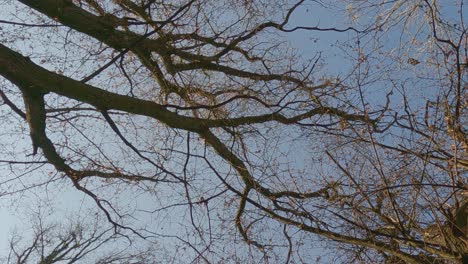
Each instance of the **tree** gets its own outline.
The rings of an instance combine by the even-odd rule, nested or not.
[[[5,129],[3,138],[13,136],[13,142],[22,142],[23,131],[28,131],[33,146],[3,145],[4,162],[15,176],[22,169],[32,178],[15,192],[56,181],[69,183],[86,196],[113,227],[113,231],[136,244],[164,239],[180,262],[238,262],[252,260],[267,262],[308,262],[308,249],[324,245],[332,252],[339,252],[337,261],[403,263],[461,263],[468,256],[467,225],[467,174],[468,166],[467,111],[467,29],[464,22],[464,0],[443,5],[432,1],[343,1],[330,3],[299,1],[215,1],[209,0],[169,1],[19,0],[4,2],[7,20],[1,20],[0,74],[5,79],[0,95],[4,101],[3,118],[12,124]],[[332,51],[339,54],[341,67],[334,71],[328,67],[331,57],[318,52],[307,61],[305,55],[288,48],[287,36],[300,31],[320,37],[327,32],[339,37]],[[348,21],[330,26],[296,26],[294,20],[298,12],[317,17],[321,11],[349,17]],[[39,183],[32,179],[41,172],[50,174]]]
[[[133,249],[131,243],[125,243],[120,235],[113,232],[112,227],[103,228],[98,226],[99,218],[94,219],[93,223],[88,223],[82,219],[75,221],[70,220],[65,222],[53,224],[48,222],[42,214],[34,214],[34,219],[32,236],[31,240],[26,243],[23,235],[17,233],[10,239],[8,256],[2,259],[2,263],[15,263],[19,264],[30,263],[48,264],[59,263],[97,263],[102,264],[125,263],[157,263],[154,253],[159,251],[154,248],[141,249]]]

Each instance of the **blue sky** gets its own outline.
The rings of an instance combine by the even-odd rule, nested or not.
[[[91,200],[72,188],[69,180],[59,180],[49,185],[27,190],[24,193],[0,197],[2,200],[0,224],[0,249],[6,249],[8,233],[15,229],[30,231],[31,220],[39,211],[52,222],[68,216],[83,214],[92,214],[93,210],[89,211],[85,208],[92,207]],[[385,103],[387,93],[394,88],[395,92],[391,97],[395,106],[401,105],[401,91],[389,84],[390,74],[397,74],[398,78],[407,80],[407,85],[412,88],[408,92],[418,98],[430,97],[438,91],[435,87],[425,88],[425,80],[413,78],[414,75],[424,73],[423,67],[406,64],[407,59],[412,58],[425,62],[427,59],[422,51],[410,45],[396,48],[398,42],[396,33],[390,32],[387,38],[373,43],[381,44],[380,51],[385,50],[390,57],[383,57],[379,54],[373,53],[369,35],[363,37],[361,45],[367,45],[366,63],[362,63],[362,68],[373,74],[366,86],[365,94],[370,96],[366,106],[372,107]],[[358,34],[352,31],[343,33],[329,32],[312,32],[304,30],[300,30],[287,34],[281,34],[288,43],[293,47],[301,62],[312,60],[320,53],[324,66],[316,73],[317,82],[322,77],[332,78],[336,77],[345,78],[347,72],[353,69],[360,51],[353,47],[340,50],[338,46],[349,41],[351,45],[357,45],[356,38]],[[311,1],[295,13],[286,28],[298,26],[315,26],[325,28],[344,28],[346,14],[322,7],[318,3]],[[23,149],[25,158],[31,147],[27,129],[21,125],[22,121],[9,119],[2,131],[15,131],[7,141],[6,133],[2,134],[5,158],[13,150]],[[279,161],[290,161],[296,172],[304,168],[314,171],[308,155],[315,151],[303,148],[302,141],[278,142],[279,149],[291,155],[285,159],[278,158]],[[136,205],[146,209],[158,202],[158,197],[169,198],[171,192],[181,191],[169,189],[161,191],[152,197],[138,193],[137,188],[128,190],[119,190],[119,200],[131,212],[132,206]],[[162,235],[181,228],[175,220],[186,217],[186,211],[174,209],[171,213],[175,215],[171,217],[161,214],[159,219],[149,217],[141,212],[136,213],[140,220],[145,219],[149,225],[160,226]],[[60,178],[60,175],[49,175],[50,168],[42,168],[27,177],[35,176],[34,180],[28,178],[14,181],[16,187],[52,177]],[[27,53],[32,51],[42,53],[50,52],[49,47],[28,46],[28,40],[44,36],[30,35],[26,32],[19,32],[16,34],[27,37],[26,44],[20,47]],[[96,125],[96,140],[104,145],[107,151],[112,152],[112,147],[104,144],[114,136],[110,131]],[[14,3],[5,1],[6,8],[0,9],[0,18],[18,21],[11,13]],[[8,166],[0,167],[5,178],[15,177]],[[80,68],[70,70],[77,79],[82,76],[80,69],[87,69],[84,63]],[[190,168],[194,171],[206,168],[194,162]],[[347,103],[357,102],[356,109],[364,108],[354,96]],[[191,148],[201,152],[203,144],[194,143]],[[5,26],[12,36],[19,27]],[[312,256],[327,250],[317,247],[315,252],[307,252]],[[176,146],[183,146],[185,135],[181,135]],[[178,155],[173,163],[183,164],[184,160]],[[10,185],[4,183],[2,191],[12,190]],[[349,77],[348,84],[354,84],[357,80]],[[421,106],[421,101],[415,100],[412,105]],[[106,78],[95,82],[105,85]],[[398,39],[407,40],[411,37],[406,35]],[[105,189],[95,184],[96,191]],[[59,65],[61,62],[49,62],[53,65]],[[5,107],[1,107],[1,111],[10,111]],[[349,52],[347,57],[342,55],[344,51]],[[199,177],[209,177],[200,172]],[[61,45],[56,45],[58,54]],[[221,168],[228,174],[228,168]],[[40,62],[40,57],[32,58]],[[278,153],[265,153],[274,156]],[[328,166],[324,166],[323,170],[326,172]],[[311,242],[309,247],[317,246]],[[442,11],[450,13],[450,9]],[[283,131],[277,133],[289,133]],[[139,140],[136,136],[133,140]],[[41,159],[38,155],[35,159]]]
[[[0,220],[0,248],[5,255],[8,244],[8,238],[13,230],[21,230],[26,235],[30,232],[33,219],[40,213],[47,221],[54,222],[59,221],[65,217],[77,215],[85,211],[88,206],[92,205],[89,199],[75,190],[65,179],[45,187],[36,188],[26,191],[22,195],[5,196],[1,198],[3,201],[0,212],[2,216]],[[319,52],[326,63],[323,72],[327,74],[338,75],[341,71],[345,70],[342,58],[337,55],[335,47],[337,41],[345,41],[356,35],[351,33],[320,32],[316,33],[302,30],[283,35],[304,61],[312,60]],[[288,27],[298,26],[341,27],[343,21],[337,21],[333,11],[325,9],[319,5],[312,3],[294,13]],[[0,11],[0,17],[14,21],[19,21],[14,15],[12,5],[8,5]],[[27,133],[24,133],[20,142],[22,148],[30,149],[30,142]],[[308,161],[298,157],[294,162],[298,170]],[[32,47],[24,46],[25,50],[41,54],[41,47]],[[48,170],[40,170],[33,174],[44,177]],[[169,223],[166,228],[178,228]],[[131,196],[121,194],[131,200]],[[8,27],[14,30],[20,27]],[[5,170],[4,175],[10,173]],[[157,221],[157,225],[164,222]],[[322,253],[324,249],[317,249]],[[38,204],[37,201],[45,201]],[[316,253],[310,252],[313,256]]]

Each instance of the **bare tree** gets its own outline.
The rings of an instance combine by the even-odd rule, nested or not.
[[[8,256],[2,259],[2,263],[14,263],[18,264],[31,263],[45,264],[60,263],[98,263],[102,264],[121,263],[160,263],[154,255],[155,249],[150,247],[146,249],[134,249],[129,242],[125,238],[113,232],[112,227],[103,228],[99,226],[100,223],[99,218],[94,219],[93,223],[88,223],[82,219],[53,224],[48,222],[42,214],[36,214],[34,218],[32,234],[30,241],[24,236],[24,230],[21,230],[13,235],[9,242],[10,247]]]
[[[3,161],[13,176],[4,183],[22,183],[10,193],[18,193],[54,182],[67,183],[86,196],[112,226],[115,235],[124,236],[134,243],[149,243],[164,239],[173,255],[172,262],[240,262],[244,261],[300,263],[335,251],[337,262],[436,263],[461,263],[467,259],[467,172],[468,168],[467,111],[467,30],[464,20],[464,0],[442,5],[433,1],[276,1],[221,1],[207,0],[169,1],[19,0],[4,2],[6,20],[1,20],[0,73],[3,77],[0,95],[3,101],[2,117],[10,123],[4,131]],[[297,32],[338,36],[333,51],[340,55],[340,66],[334,71],[328,52],[305,55],[290,48],[287,37]],[[349,18],[333,25],[296,25],[294,18],[301,12],[313,17],[322,13]],[[72,232],[54,246],[59,250],[76,242]],[[28,131],[32,147],[23,144],[24,131]],[[324,246],[328,249],[322,253],[308,250]]]

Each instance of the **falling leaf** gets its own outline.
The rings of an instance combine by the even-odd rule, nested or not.
[[[417,65],[421,62],[413,58],[409,58],[407,61],[407,63],[408,63],[414,66],[415,65]]]

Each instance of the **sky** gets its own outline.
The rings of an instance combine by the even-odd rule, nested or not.
[[[83,194],[77,191],[65,182],[61,181],[51,184],[46,188],[35,188],[25,191],[23,195],[1,196],[0,216],[0,255],[6,255],[9,239],[12,233],[18,230],[25,235],[31,232],[31,225],[39,213],[48,221],[56,222],[66,216],[78,215],[92,204]],[[325,72],[335,71],[338,75],[343,68],[342,59],[338,57],[333,48],[337,41],[343,41],[355,35],[351,33],[341,34],[330,32],[313,33],[305,30],[300,30],[284,35],[285,40],[289,42],[290,46],[296,49],[298,54],[305,59],[314,59],[319,52],[323,59],[327,63]],[[340,27],[340,21],[335,20],[336,16],[331,11],[312,3],[294,13],[288,27],[299,26]],[[18,21],[10,4],[3,4],[0,14],[1,19]],[[29,149],[31,144],[25,132],[22,141],[18,142],[22,148]],[[303,167],[306,160],[298,157],[296,161],[296,167]],[[24,47],[35,52],[40,52],[41,47]],[[37,174],[47,174],[47,169],[34,173]],[[41,206],[36,205],[39,200],[47,201]],[[5,170],[3,174],[8,174],[10,170]],[[169,225],[165,228],[176,228]],[[16,202],[20,199],[21,203]],[[7,111],[7,108],[2,108]]]
[[[50,221],[60,220],[68,216],[78,215],[83,213],[90,214],[94,211],[85,209],[92,206],[92,202],[81,193],[75,190],[67,180],[58,180],[49,185],[30,189],[21,194],[0,196],[0,256],[6,252],[9,234],[15,230],[26,230],[25,234],[31,231],[31,224],[39,213]],[[292,33],[284,34],[284,38],[296,51],[302,61],[312,60],[320,53],[325,64],[317,75],[325,74],[343,78],[345,73],[350,70],[350,61],[355,54],[351,54],[346,60],[336,48],[338,42],[342,43],[353,40],[357,37],[357,33],[350,31],[345,33],[325,32],[313,32],[302,30],[298,30]],[[310,1],[302,8],[295,12],[286,28],[291,28],[297,26],[316,26],[326,28],[334,27],[343,28],[344,19],[334,11],[323,7],[314,1]],[[9,119],[3,121],[4,126],[1,132],[2,139],[6,139],[6,131],[14,131],[21,136],[12,137],[8,140],[3,140],[1,146],[5,155],[13,148],[25,150],[25,156],[31,148],[27,132],[18,124],[22,121]],[[287,143],[280,149],[290,153],[296,151],[290,158],[294,160],[294,165],[296,169],[308,166],[307,150],[301,149],[299,144],[294,150]],[[374,94],[372,104],[384,104],[389,87],[380,85],[380,80],[376,80],[369,92]],[[138,196],[127,190],[121,192],[121,200],[131,205],[137,204],[144,208],[149,199],[143,195]],[[0,12],[1,19],[18,21],[11,8],[15,4],[8,1],[0,2],[1,7]],[[149,224],[161,225],[161,233],[178,228],[177,223],[164,223],[164,218],[158,219],[147,219]],[[40,168],[32,175],[37,175],[38,180],[53,177],[59,178],[59,175],[49,175],[50,168]],[[16,177],[8,166],[2,166],[0,172],[7,178]],[[420,90],[409,91],[423,97],[435,91],[434,89]],[[416,67],[403,64],[409,76],[420,69]],[[43,48],[35,46],[22,47],[27,51],[41,52]],[[4,192],[13,187],[7,183],[0,183],[0,189]],[[398,51],[393,52],[401,57],[401,61],[406,61],[408,54]],[[312,255],[323,253],[326,249],[316,247],[316,252],[308,252]],[[409,54],[422,61],[426,59],[422,54]],[[15,184],[30,184],[31,179],[24,179],[24,183],[16,180]],[[102,134],[100,141],[104,143],[108,134]],[[389,48],[393,48],[394,42],[384,42]],[[180,214],[183,218],[183,212],[173,210],[174,215]],[[10,110],[3,106],[0,110],[4,112]],[[380,78],[385,79],[386,75],[376,75]],[[379,69],[374,67],[372,71],[378,73]],[[394,94],[392,98],[398,99],[398,95]],[[165,196],[165,192],[158,195]],[[12,30],[16,27],[7,27]],[[402,74],[401,78],[408,77]],[[377,65],[375,60],[372,65]],[[195,164],[193,170],[197,169]],[[396,36],[391,35],[390,39]],[[385,64],[381,67],[389,66]]]

